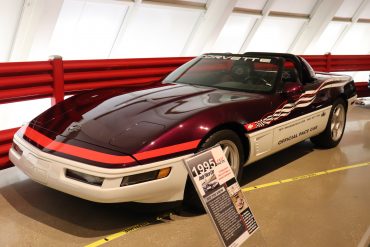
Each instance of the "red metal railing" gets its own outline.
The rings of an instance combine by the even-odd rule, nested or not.
[[[54,56],[49,61],[33,62],[0,63],[0,104],[50,97],[53,104],[62,100],[66,95],[93,89],[107,87],[115,87],[147,85],[158,81],[177,67],[190,60],[192,57],[159,58],[125,59],[85,60],[64,61],[58,56]],[[328,55],[320,55],[304,56],[314,69],[318,71],[330,72],[347,71],[370,71],[370,55]],[[0,169],[11,165],[8,159],[8,151],[11,145],[12,138],[17,128],[0,131]],[[370,93],[367,86],[367,82],[355,83],[360,96],[370,96]]]
[[[55,102],[62,100],[65,94],[73,94],[77,92],[104,87],[110,87],[140,85],[144,85],[152,83],[159,80],[165,75],[172,71],[179,66],[191,59],[190,57],[170,58],[121,59],[63,61],[61,57],[55,56],[50,61],[42,62],[0,63],[0,103],[7,103],[49,97]]]
[[[311,65],[316,71],[331,72],[356,71],[369,71],[370,67],[370,55],[336,55],[326,54],[324,55],[307,55],[303,56]]]

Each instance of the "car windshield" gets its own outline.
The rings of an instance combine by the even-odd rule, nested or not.
[[[259,92],[271,92],[275,86],[279,73],[281,69],[282,59],[274,57],[253,57],[240,55],[226,54],[205,54],[190,61],[177,69],[165,78],[164,82],[173,83],[178,83],[219,88],[236,91]]]

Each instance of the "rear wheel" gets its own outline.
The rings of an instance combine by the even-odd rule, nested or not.
[[[346,121],[346,102],[342,99],[337,99],[334,103],[330,113],[327,125],[325,131],[320,134],[316,136],[311,138],[311,141],[317,146],[323,148],[332,148],[338,145],[342,138],[344,132]]]
[[[234,131],[230,130],[221,130],[211,135],[206,141],[201,144],[200,150],[206,149],[218,145],[220,145],[238,181],[240,181],[242,177],[243,165],[245,159],[244,156],[243,145],[238,135]],[[184,196],[184,203],[193,209],[199,211],[204,212],[204,209],[199,197],[189,177],[188,178],[186,184]]]

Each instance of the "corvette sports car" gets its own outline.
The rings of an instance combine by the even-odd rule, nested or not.
[[[32,179],[47,186],[84,199],[99,202],[133,202],[152,203],[194,200],[194,189],[189,185],[187,172],[183,160],[203,149],[217,145],[221,146],[237,178],[241,178],[245,166],[308,138],[316,145],[325,148],[335,147],[341,140],[345,126],[347,112],[355,102],[356,94],[354,83],[351,77],[324,73],[316,73],[302,57],[283,53],[255,53],[235,54],[224,53],[201,55],[178,68],[160,82],[144,87],[114,88],[95,90],[73,96],[55,105],[22,127],[15,135],[9,155],[12,162]]]

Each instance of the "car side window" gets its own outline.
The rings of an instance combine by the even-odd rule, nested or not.
[[[296,68],[294,63],[288,60],[284,63],[284,65],[282,75],[282,81],[283,83],[290,82],[299,82],[301,83],[298,75],[298,71]]]
[[[300,80],[298,71],[294,62],[288,59],[286,59],[283,66],[281,80],[279,84],[277,86],[277,90],[279,91],[283,89],[285,84],[289,82],[297,82],[301,84],[303,83]]]
[[[298,58],[301,60],[302,66],[302,79],[305,84],[314,82],[315,81],[314,79],[316,75],[315,72],[311,66],[304,58],[300,57]]]

